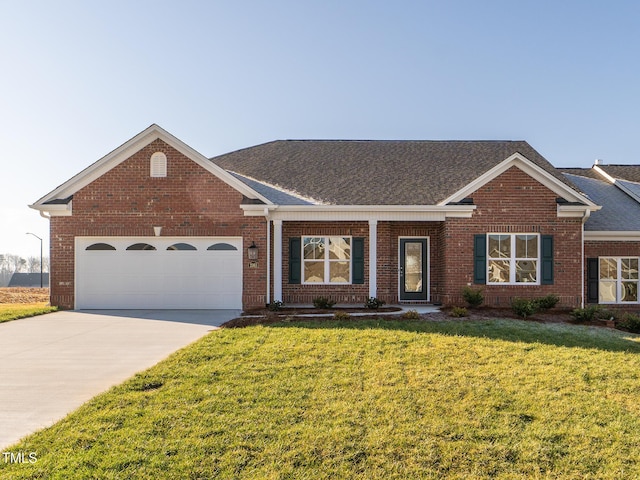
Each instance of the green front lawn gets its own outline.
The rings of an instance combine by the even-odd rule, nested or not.
[[[35,453],[37,462],[14,464],[0,462],[0,478],[99,478],[254,479],[303,478],[307,479],[528,478],[640,478],[640,337],[609,329],[508,320],[424,322],[379,320],[323,321],[218,330],[151,369],[89,402],[64,420],[5,451]]]
[[[46,303],[40,302],[41,303],[13,304],[0,304],[0,323],[23,318],[39,315],[56,311],[58,307],[52,307]]]

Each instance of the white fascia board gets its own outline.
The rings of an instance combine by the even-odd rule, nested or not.
[[[31,207],[44,210],[50,206],[43,204],[50,200],[68,197],[97,179],[155,140],[160,139],[247,197],[261,200],[267,204],[271,202],[198,152],[154,123],[149,127],[88,167],[34,203]]]
[[[44,214],[48,214],[50,216],[72,216],[72,203],[71,201],[67,204],[61,204],[39,205],[35,204],[31,205],[27,205],[31,208],[39,211],[44,218]]]
[[[443,221],[447,218],[471,218],[476,206],[472,205],[437,206],[407,205],[304,205],[278,206],[250,205],[241,205],[245,216],[267,216],[272,220],[295,221],[366,221],[370,220],[387,221]]]
[[[592,201],[574,190],[534,163],[529,160],[521,154],[515,153],[479,177],[451,196],[439,203],[439,205],[446,205],[452,202],[458,202],[465,198],[469,197],[474,192],[497,177],[505,172],[510,168],[515,166],[537,181],[545,186],[561,197],[573,202],[578,202],[583,203],[591,207],[598,207]]]
[[[584,241],[597,241],[636,242],[640,242],[640,231],[584,231]]]
[[[591,212],[600,210],[603,207],[599,206],[575,205],[563,205],[559,204],[557,207],[557,217],[561,218],[574,217],[583,217],[591,214]]]

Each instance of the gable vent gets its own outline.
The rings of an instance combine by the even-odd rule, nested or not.
[[[161,152],[156,152],[151,156],[150,163],[150,177],[167,177],[167,158],[165,154]]]

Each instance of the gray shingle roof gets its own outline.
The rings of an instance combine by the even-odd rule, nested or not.
[[[585,231],[640,231],[640,204],[613,184],[601,180],[565,173],[567,177],[595,203],[602,206],[602,210],[592,212],[585,225]]]
[[[287,140],[272,142],[218,156],[210,160],[227,170],[329,204],[360,205],[436,205],[515,153],[519,153],[569,186],[573,187],[551,164],[526,142],[522,141],[370,141],[348,140]]]
[[[597,166],[603,170],[612,177],[616,178],[640,183],[640,165],[599,165]]]

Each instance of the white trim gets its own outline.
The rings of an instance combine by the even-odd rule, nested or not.
[[[592,169],[601,176],[607,181],[611,183],[615,183],[615,178],[610,175],[599,166],[597,165],[593,165]]]
[[[623,259],[636,259],[640,264],[640,258],[636,256],[605,256],[598,256],[598,275],[599,289],[598,304],[603,305],[637,305],[640,301],[640,295],[636,301],[624,301],[620,300],[622,295],[622,285],[623,281],[632,282],[640,285],[640,279],[631,279],[627,280],[621,278],[621,263]],[[602,279],[600,271],[601,265],[601,259],[611,259],[616,261],[616,277],[614,280],[608,279]],[[606,283],[615,283],[616,296],[616,300],[612,302],[610,301],[601,301],[600,296],[600,288],[603,281]]]
[[[488,232],[486,235],[486,285],[503,286],[537,286],[541,285],[541,260],[542,237],[539,233],[525,232]],[[537,237],[537,248],[536,257],[517,257],[516,252],[516,236],[530,236],[532,235]],[[510,244],[510,257],[491,257],[489,253],[489,236],[508,236]],[[536,282],[516,282],[516,261],[528,261],[536,261]],[[489,265],[492,260],[495,261],[509,261],[509,281],[505,282],[490,282]]]
[[[468,197],[474,192],[497,177],[505,172],[510,168],[515,166],[548,188],[561,197],[566,199],[571,202],[579,202],[593,208],[598,206],[586,197],[572,189],[549,173],[519,153],[515,153],[449,197],[437,205],[446,205],[452,202],[457,202]]]
[[[306,285],[353,285],[353,236],[347,235],[301,235],[301,284]],[[349,239],[350,255],[348,260],[349,266],[349,277],[347,282],[331,282],[331,277],[330,268],[332,263],[344,262],[344,259],[331,259],[329,245],[332,238],[345,239]],[[312,239],[314,238],[323,239],[325,247],[323,259],[305,259],[304,255],[305,243],[305,239]],[[325,280],[322,282],[307,282],[305,279],[305,262],[318,262],[323,261],[323,276]]]
[[[63,198],[67,198],[97,179],[130,157],[155,140],[160,139],[230,186],[249,198],[262,200],[265,204],[271,204],[270,201],[198,152],[154,123],[149,127],[119,147],[97,161],[34,203],[29,207],[42,211],[51,211],[51,205],[45,205],[47,201]]]
[[[283,302],[282,294],[283,284],[282,257],[282,252],[283,244],[282,246],[283,225],[282,220],[273,220],[274,228],[273,243],[274,247],[273,266],[273,281],[274,285],[273,290],[273,301]]]
[[[476,208],[475,205],[432,206],[412,205],[308,205],[272,206],[246,204],[241,206],[245,216],[265,216],[265,209],[269,209],[269,218],[287,221],[367,221],[371,220],[384,221],[443,221],[447,218],[471,218]]]
[[[600,210],[603,207],[599,206],[592,206],[594,207],[583,205],[567,205],[557,204],[557,218],[585,218],[585,221],[590,216],[591,212]]]
[[[584,231],[584,241],[610,241],[633,242],[640,242],[640,231]]]
[[[377,220],[369,220],[369,297],[377,298],[377,224]]]
[[[430,240],[430,236],[398,236],[397,264],[398,296],[398,302],[424,301],[429,302],[431,301],[430,288],[431,275],[430,274],[430,252],[431,254]],[[420,240],[426,240],[426,300],[417,300],[401,299],[401,293],[400,270],[402,258],[401,257],[401,240],[411,240],[413,239]]]

